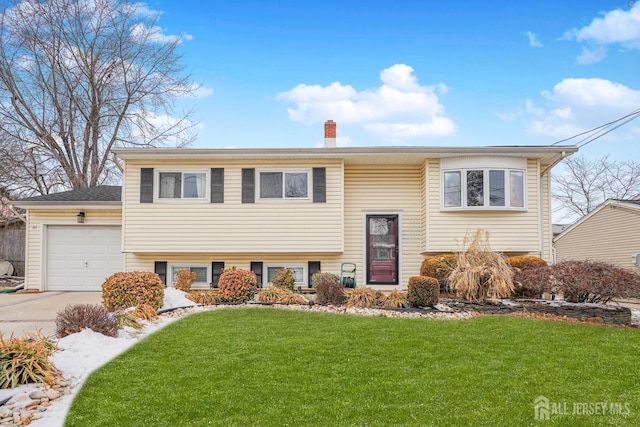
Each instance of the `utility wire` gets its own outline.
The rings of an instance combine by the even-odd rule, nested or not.
[[[555,142],[550,145],[555,145],[586,135],[588,135],[577,143],[576,145],[580,148],[609,133],[627,123],[640,117],[640,107],[630,113],[617,119],[594,128]]]

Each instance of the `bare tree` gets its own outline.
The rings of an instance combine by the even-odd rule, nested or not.
[[[197,87],[184,72],[178,49],[182,37],[164,35],[157,23],[160,14],[149,11],[144,4],[115,0],[25,0],[5,7],[0,17],[0,153],[0,183],[13,192],[45,194],[63,188],[84,188],[111,181],[119,175],[111,153],[111,148],[126,146],[157,146],[165,144],[187,145],[192,139],[193,122],[189,121],[189,112],[175,116],[176,99],[193,93]]]
[[[553,210],[566,212],[573,216],[584,216],[590,212],[607,199],[627,199],[640,197],[640,163],[632,161],[610,161],[607,156],[600,159],[591,161],[581,156],[567,158],[564,162],[565,167],[563,172],[553,177],[553,199],[558,203]]]

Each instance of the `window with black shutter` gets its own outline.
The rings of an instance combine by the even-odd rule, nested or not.
[[[211,203],[224,203],[224,168],[211,168]]]
[[[309,261],[308,264],[308,287],[312,289],[312,276],[316,273],[321,271],[321,262],[319,261]]]
[[[256,275],[257,279],[257,287],[262,289],[263,285],[263,262],[251,262],[250,265],[250,270]]]
[[[166,288],[167,284],[167,264],[169,264],[165,261],[155,261],[154,266],[154,272],[160,277]]]
[[[154,168],[141,168],[140,183],[140,203],[153,203],[153,190],[154,172]]]
[[[251,168],[242,169],[242,203],[255,203],[255,169]]]
[[[313,168],[313,203],[326,203],[326,168],[322,167],[320,168]]]
[[[212,262],[212,285],[211,283],[212,288],[218,288],[218,285],[220,277],[224,270],[225,263],[223,262]]]

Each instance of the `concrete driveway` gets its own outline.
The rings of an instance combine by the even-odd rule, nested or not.
[[[44,292],[40,293],[22,293],[0,294],[0,333],[6,338],[13,334],[20,337],[25,333],[32,333],[40,330],[45,336],[51,336],[55,334],[55,320],[57,313],[69,305],[78,304],[101,304],[102,292]]]

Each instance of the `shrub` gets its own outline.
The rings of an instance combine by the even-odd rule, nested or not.
[[[174,284],[175,288],[184,292],[189,292],[193,283],[195,282],[197,276],[197,272],[191,272],[190,270],[182,269],[176,271],[176,276]]]
[[[436,278],[424,276],[413,276],[409,278],[407,299],[413,306],[420,307],[435,306],[439,301],[439,296],[440,284]]]
[[[187,294],[186,298],[198,304],[205,305],[205,306],[218,304],[222,302],[222,298],[217,290],[209,290],[207,291],[192,291]]]
[[[133,271],[116,273],[106,279],[102,286],[102,303],[108,310],[113,311],[124,308],[133,307],[142,304],[147,304],[158,310],[163,304],[164,294],[164,284],[158,275],[152,272],[144,271]]]
[[[316,303],[322,305],[330,305],[339,306],[345,301],[346,297],[343,287],[339,283],[327,282],[322,282],[317,285]]]
[[[420,275],[436,278],[440,285],[440,292],[449,292],[448,280],[451,273],[455,268],[457,264],[457,256],[454,254],[444,254],[440,255],[432,256],[423,260],[420,271]]]
[[[542,264],[542,266],[527,268],[514,272],[514,295],[522,297],[531,297],[538,298],[545,292],[557,292],[552,283],[553,272],[553,268]]]
[[[116,312],[116,316],[118,324],[118,329],[122,329],[126,327],[131,327],[135,329],[141,329],[143,326],[139,323],[137,319],[133,313],[133,311],[127,310],[120,310]]]
[[[273,286],[286,289],[293,290],[295,285],[295,275],[294,271],[286,268],[276,270],[276,275],[272,278],[271,282]]]
[[[514,271],[513,284],[514,282],[514,296],[533,298],[540,298],[542,293],[541,287],[539,283],[531,283],[531,279],[536,276],[531,274],[526,274],[526,271],[540,267],[543,267],[548,265],[546,261],[541,258],[534,256],[514,256],[507,258],[507,261]]]
[[[257,279],[255,274],[250,271],[235,269],[236,268],[226,270],[221,274],[218,285],[221,298],[225,301],[234,302],[245,302],[251,300],[255,294]]]
[[[376,306],[379,294],[373,289],[365,287],[359,287],[353,289],[346,292],[346,298],[345,305],[351,307],[364,308],[368,308]]]
[[[270,286],[258,292],[257,295],[258,301],[263,302],[277,303],[286,304],[305,304],[308,302],[302,295],[294,293],[292,290],[282,287]]]
[[[382,294],[378,301],[378,305],[382,308],[401,308],[406,306],[407,302],[407,292],[401,292],[395,289],[388,294]]]
[[[85,329],[89,328],[94,331],[110,337],[116,337],[118,329],[118,319],[104,307],[99,305],[84,304],[68,305],[64,310],[58,312],[55,320],[56,326],[56,334],[60,339],[71,334],[80,332]]]
[[[49,358],[57,348],[53,342],[41,334],[37,333],[20,338],[15,338],[12,334],[7,340],[0,333],[0,389],[12,389],[20,385],[32,383],[42,383],[53,384],[59,374]]]
[[[339,284],[339,276],[335,274],[331,273],[321,272],[317,272],[312,275],[311,281],[311,285],[313,289],[317,288],[318,284],[325,282],[330,283],[334,283]]]
[[[158,318],[158,314],[156,309],[151,306],[147,304],[139,304],[132,312],[133,316],[137,319],[144,320],[154,320]]]
[[[472,238],[466,237],[465,244],[469,247],[464,251],[458,253],[456,267],[449,276],[449,284],[456,293],[457,297],[472,301],[483,301],[489,299],[495,302],[496,299],[510,296],[514,292],[513,279],[513,271],[503,256],[490,250],[488,239],[489,235],[487,231],[477,230]]]
[[[572,302],[602,303],[604,304],[614,298],[636,298],[640,296],[640,275],[614,265],[597,261],[564,261],[552,266],[553,284],[563,293],[565,300]]]

